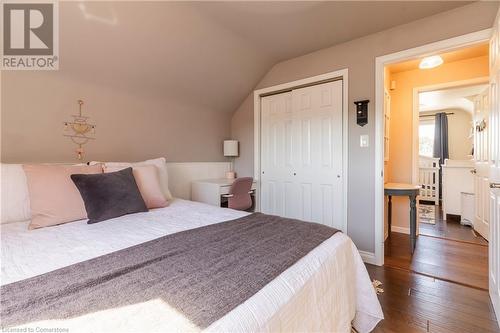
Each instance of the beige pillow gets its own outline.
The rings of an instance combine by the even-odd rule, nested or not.
[[[161,189],[157,167],[153,165],[144,165],[140,166],[132,166],[134,177],[140,192],[148,209],[157,208],[162,208],[168,206],[168,202]],[[104,168],[105,173],[118,171],[126,168],[127,167],[111,166],[106,165]]]
[[[132,167],[148,165],[152,165],[156,167],[158,172],[160,186],[164,195],[167,200],[171,200],[173,198],[169,189],[168,184],[168,174],[166,162],[165,158],[161,157],[161,158],[152,159],[139,162],[132,162],[134,163],[126,162],[106,162],[104,163],[106,167],[119,167],[121,168]],[[98,162],[91,162],[91,164],[96,163],[100,163]]]
[[[70,177],[73,174],[93,174],[102,173],[102,165],[98,164],[91,166],[81,166],[49,165],[23,165],[27,181],[30,200],[31,222],[28,229],[33,229],[55,225],[78,220],[85,219],[87,216],[83,201],[79,192]]]

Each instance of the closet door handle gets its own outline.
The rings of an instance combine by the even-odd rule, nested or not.
[[[500,183],[490,183],[490,188],[494,189],[496,188],[500,188]]]

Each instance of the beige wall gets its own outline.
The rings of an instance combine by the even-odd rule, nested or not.
[[[29,162],[66,162],[75,161],[75,145],[71,143],[69,138],[63,137],[63,121],[71,120],[70,115],[77,113],[77,99],[83,99],[85,103],[83,111],[97,125],[96,140],[83,147],[86,151],[85,160],[138,160],[160,156],[164,156],[170,161],[224,161],[222,150],[222,141],[230,137],[230,114],[202,108],[166,98],[157,99],[144,95],[137,95],[132,91],[120,91],[86,82],[69,79],[63,75],[63,71],[8,71],[1,73],[1,108],[1,161],[6,163]]]
[[[256,88],[262,88],[345,68],[349,69],[349,112],[348,205],[348,233],[360,250],[374,252],[374,214],[375,208],[374,191],[374,170],[375,166],[374,133],[375,57],[491,27],[499,4],[491,2],[478,2],[385,31],[314,52],[303,56],[278,63],[263,78]],[[236,161],[237,170],[242,175],[253,175],[253,150],[252,146],[254,125],[253,120],[253,100],[247,99],[235,112],[232,122],[232,136],[240,141],[243,147],[250,147],[241,151],[241,155]],[[354,100],[369,99],[369,123],[362,128],[355,124]],[[371,145],[367,148],[359,148],[359,138],[360,134],[369,134]]]
[[[391,74],[391,80],[396,81],[396,89],[391,92],[390,158],[387,169],[389,182],[412,183],[413,131],[413,92],[414,88],[429,86],[448,82],[466,80],[488,76],[488,57],[484,56],[445,64],[436,68],[428,70],[415,69]],[[407,198],[395,197],[393,201],[393,226],[409,228],[409,204]],[[470,150],[470,144],[466,146]],[[450,147],[452,146],[450,137]]]
[[[421,112],[420,115],[433,115],[439,112],[454,113],[449,115],[448,116],[448,127],[449,149],[449,158],[456,160],[468,160],[472,158],[471,154],[473,143],[473,137],[469,137],[472,126],[472,114],[469,112],[462,109],[446,109],[432,112]],[[433,116],[428,118],[423,118],[433,121]]]

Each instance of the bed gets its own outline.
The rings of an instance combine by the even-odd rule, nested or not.
[[[234,332],[311,331],[350,332],[352,326],[359,332],[370,332],[383,317],[380,305],[358,251],[348,236],[340,232],[329,238],[300,259],[252,296],[222,317],[203,329],[208,332],[230,331]],[[87,225],[84,220],[53,227],[27,231],[28,221],[1,225],[1,286],[14,283],[121,250],[168,235],[244,217],[247,213],[174,198],[169,207],[120,217],[101,223]],[[39,321],[22,323],[16,327],[60,329],[72,332],[145,332],[168,331],[201,331],[190,320],[160,299],[153,299],[145,302],[94,312],[90,306],[88,313],[62,320],[51,318]]]

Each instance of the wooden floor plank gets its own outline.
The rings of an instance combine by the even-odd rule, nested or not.
[[[495,332],[497,328],[497,324],[495,320],[491,320],[483,318],[479,318],[473,314],[462,311],[456,311],[445,306],[431,302],[425,299],[415,297],[414,295],[403,295],[389,291],[384,292],[385,296],[381,297],[381,302],[386,309],[396,309],[400,311],[405,311],[413,317],[423,320],[427,320],[442,328],[452,331],[457,331],[470,333],[483,332]]]
[[[458,242],[451,240],[437,238],[419,235],[416,248],[413,256],[410,251],[409,240],[409,235],[398,233],[391,233],[391,236],[386,240],[385,251],[386,249],[385,265],[408,270],[477,288],[488,289],[488,248],[481,245]]]
[[[385,277],[384,278],[391,281],[391,288],[400,288],[405,294],[409,290],[419,293],[424,293],[433,297],[448,299],[451,302],[473,307],[483,311],[491,311],[491,304],[488,302],[484,303],[484,291],[467,287],[453,283],[449,283],[433,278],[417,274],[415,274],[410,280],[408,271],[397,269],[385,270],[383,276],[375,275],[372,277],[377,279]]]
[[[408,234],[392,233],[385,244],[385,266],[381,267],[366,264],[372,279],[381,280],[384,291],[379,298],[386,318],[376,327],[375,332],[412,332],[455,333],[459,332],[470,333],[500,333],[500,329],[488,293],[488,252],[487,241],[472,232],[470,227],[461,225],[456,221],[445,221],[438,207],[436,211],[436,225],[420,223],[420,235],[417,240],[415,252],[411,254]]]
[[[441,206],[435,206],[435,224],[419,223],[420,234],[430,236],[465,242],[487,246],[488,242],[480,235],[474,232],[470,226],[461,225],[459,221],[450,219],[446,220],[444,219]]]
[[[408,271],[386,267],[379,267],[366,264],[371,278],[380,280],[383,284],[384,293],[379,296],[386,319],[377,326],[375,332],[439,332],[464,332],[468,333],[487,332],[499,333],[500,331],[486,291],[466,287],[452,283],[438,280]]]

